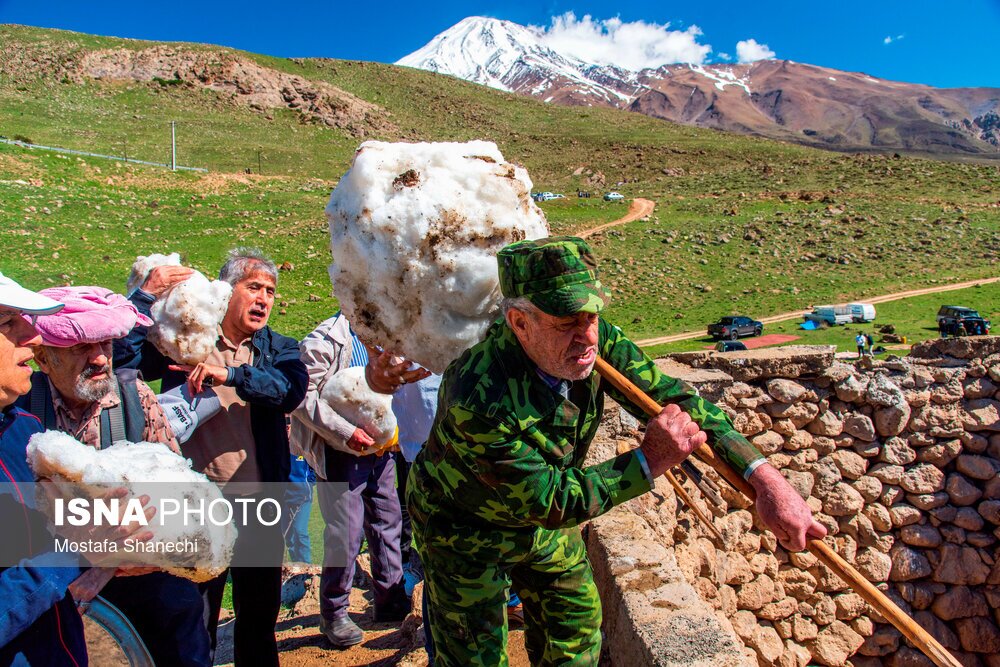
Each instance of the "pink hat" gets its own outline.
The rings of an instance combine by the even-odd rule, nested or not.
[[[151,319],[139,313],[133,304],[124,297],[105,288],[94,286],[70,286],[41,290],[40,294],[65,304],[61,312],[38,319],[36,326],[44,345],[56,347],[69,347],[82,343],[95,343],[126,336],[137,324],[149,327],[153,323]]]

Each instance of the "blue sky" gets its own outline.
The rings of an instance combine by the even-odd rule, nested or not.
[[[888,0],[840,0],[828,3],[805,0],[750,3],[719,0],[712,2],[505,2],[490,0],[431,2],[263,2],[252,0],[218,2],[181,0],[167,2],[32,0],[0,0],[0,21],[141,39],[207,42],[278,56],[314,56],[392,62],[420,47],[437,34],[469,15],[482,15],[538,26],[551,26],[552,19],[572,11],[578,21],[588,14],[597,22],[616,18],[627,24],[640,21],[665,34],[697,26],[702,33],[689,39],[710,48],[705,62],[718,62],[722,53],[735,60],[738,42],[752,39],[776,57],[851,71],[861,71],[882,78],[947,87],[1000,85],[996,46],[1000,35],[1000,0],[964,0],[952,3]]]

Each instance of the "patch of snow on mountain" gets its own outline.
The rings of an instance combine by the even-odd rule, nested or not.
[[[700,65],[692,64],[688,64],[691,70],[715,82],[715,87],[721,91],[728,85],[734,85],[743,89],[748,95],[751,94],[749,86],[749,77],[745,78],[738,77],[732,70],[720,68],[713,70],[707,69]]]

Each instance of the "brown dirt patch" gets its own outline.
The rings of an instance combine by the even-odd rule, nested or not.
[[[609,228],[621,225],[647,216],[651,214],[656,206],[654,201],[639,198],[635,198],[631,203],[628,211],[626,215],[614,221],[589,229],[583,231],[576,234],[581,238],[585,238]]]
[[[139,50],[121,48],[95,51],[84,53],[66,75],[78,81],[90,78],[121,81],[168,82],[218,91],[235,103],[265,114],[273,109],[284,108],[297,111],[304,120],[344,130],[356,137],[361,138],[395,129],[386,110],[326,82],[312,80],[266,67],[237,53],[224,50],[193,50],[174,45],[160,45]]]
[[[29,159],[7,154],[0,154],[0,174],[8,175],[23,179],[38,178],[42,176],[44,172],[35,164],[33,159]]]

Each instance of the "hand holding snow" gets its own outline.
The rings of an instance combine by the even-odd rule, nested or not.
[[[153,542],[176,543],[186,539],[198,545],[193,553],[145,553],[135,559],[135,564],[161,567],[165,571],[197,582],[206,581],[222,573],[231,561],[236,531],[229,522],[223,525],[187,523],[181,515],[168,516],[164,510],[164,499],[182,497],[196,503],[203,498],[206,504],[222,497],[221,490],[203,475],[192,470],[188,460],[172,452],[162,443],[134,443],[121,442],[102,450],[96,450],[61,432],[47,431],[31,437],[27,450],[29,464],[37,476],[52,480],[66,498],[81,496],[93,499],[99,497],[111,488],[125,487],[132,497],[150,495],[150,506],[156,507],[158,519],[150,523],[149,529],[154,533]]]
[[[204,361],[215,347],[218,336],[218,327],[226,313],[232,290],[231,285],[224,281],[209,281],[202,273],[195,271],[189,278],[174,285],[161,294],[151,308],[151,316],[154,322],[148,333],[148,338],[165,356],[183,364],[196,365]],[[180,265],[178,253],[167,256],[158,254],[136,258],[128,284],[141,285],[151,269],[163,265]]]
[[[531,182],[524,169],[506,162],[494,143],[479,141],[464,143],[389,143],[369,141],[362,144],[350,169],[332,193],[326,212],[330,227],[333,262],[330,273],[336,296],[358,335],[439,373],[466,348],[479,341],[497,312],[500,298],[495,255],[499,249],[515,241],[545,237],[549,231],[543,215],[530,198]]]
[[[352,424],[368,433],[375,442],[375,446],[361,453],[366,454],[379,449],[391,440],[396,432],[397,422],[391,406],[392,402],[392,395],[374,392],[369,386],[365,378],[365,367],[351,367],[335,373],[325,384],[320,395],[321,400],[325,401],[339,414]]]
[[[180,256],[177,252],[166,255],[156,253],[146,256],[138,256],[131,269],[130,275],[127,281],[126,294],[130,293],[134,289],[142,286],[145,282],[151,270],[159,266],[181,266]]]

